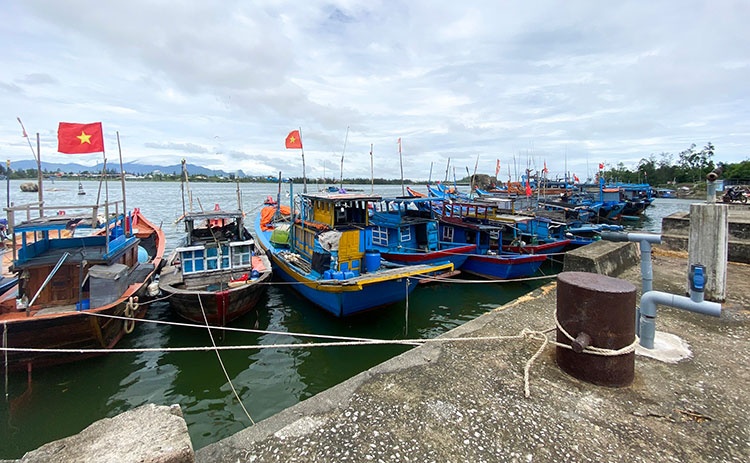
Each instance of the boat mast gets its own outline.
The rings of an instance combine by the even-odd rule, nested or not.
[[[371,194],[374,194],[374,180],[373,159],[373,144],[371,143],[370,151],[371,171]]]
[[[36,152],[33,147],[20,117],[16,118],[22,128],[22,136],[27,139],[27,142],[34,158],[37,164],[38,178],[38,190],[39,212],[40,217],[44,216],[43,207],[43,186],[40,153],[40,136],[38,132],[36,133],[37,143]],[[10,165],[8,160],[8,169]],[[8,193],[8,202],[10,197]]]
[[[345,138],[340,164],[340,189],[343,189],[343,171],[344,157],[347,143],[348,139],[349,127],[348,125],[347,128]]]
[[[123,203],[123,211],[124,217],[127,217],[126,197],[126,193],[124,173],[122,158],[121,144],[120,142],[119,131],[116,131],[117,143],[118,145],[119,159],[121,174],[122,199]],[[125,220],[124,227],[125,234],[128,235],[129,228],[127,219]]]

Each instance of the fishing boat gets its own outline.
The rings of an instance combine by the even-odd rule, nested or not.
[[[476,202],[468,203],[451,203],[445,202],[439,220],[439,232],[442,240],[457,243],[474,245],[474,250],[463,265],[460,270],[488,279],[514,279],[533,275],[547,258],[545,253],[532,253],[524,254],[503,250],[503,235],[514,222],[503,222],[507,215],[490,205]],[[511,215],[508,219],[515,220]]]
[[[279,207],[265,207],[257,218],[255,229],[259,245],[268,255],[277,276],[287,282],[291,283],[290,287],[314,304],[337,317],[345,317],[404,300],[416,287],[416,279],[436,273],[454,271],[454,266],[449,262],[437,264],[397,265],[382,259],[379,252],[372,247],[373,228],[370,222],[370,204],[380,200],[380,196],[357,193],[317,193],[301,195],[299,213],[293,213],[291,205],[285,212]]]
[[[438,231],[438,220],[434,218],[431,209],[427,204],[433,201],[428,198],[400,197],[402,198],[384,198],[375,204],[370,221],[373,226],[372,235],[373,248],[379,251],[381,256],[388,261],[407,265],[420,264],[429,264],[450,261],[457,272],[474,249],[475,245],[440,241]]]
[[[153,288],[149,288],[162,263],[165,241],[163,231],[148,221],[137,208],[126,215],[124,201],[107,202],[90,206],[46,206],[36,203],[6,208],[9,230],[12,240],[10,251],[12,255],[10,271],[18,278],[18,283],[4,293],[0,307],[0,322],[3,326],[2,348],[7,349],[3,365],[6,370],[21,370],[73,361],[102,354],[113,347],[135,328],[136,320],[145,316],[147,305],[140,304]],[[51,210],[57,211],[56,215],[44,215]]]
[[[182,318],[195,323],[218,326],[224,326],[255,309],[272,277],[272,267],[266,255],[256,247],[255,240],[245,226],[239,183],[236,184],[238,210],[222,210],[218,204],[210,211],[193,212],[185,210],[185,196],[192,198],[189,189],[186,161],[182,160],[182,191],[183,213],[179,221],[184,223],[185,233],[182,243],[169,256],[159,278],[159,290],[168,297],[171,309]]]
[[[168,298],[171,309],[181,317],[194,323],[224,326],[255,309],[272,277],[272,269],[268,258],[256,248],[255,241],[244,225],[244,213],[240,210],[229,211],[220,209],[218,203],[212,211],[187,213],[182,217],[185,227],[185,237],[183,243],[170,254],[159,278],[159,288]]]

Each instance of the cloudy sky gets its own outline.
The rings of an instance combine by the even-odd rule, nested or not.
[[[117,157],[116,132],[120,134],[124,160],[164,165],[187,162],[255,175],[302,175],[302,152],[283,147],[288,132],[301,128],[308,177],[339,177],[343,154],[344,177],[370,177],[370,145],[376,177],[400,178],[398,141],[401,137],[404,177],[424,180],[444,178],[450,158],[450,176],[463,177],[467,169],[493,175],[499,158],[502,179],[528,167],[540,170],[546,161],[551,177],[562,175],[566,168],[580,177],[594,172],[599,162],[634,168],[642,157],[677,154],[695,143],[699,148],[711,141],[716,147],[715,161],[739,162],[750,156],[750,2],[746,0],[595,1],[315,0],[298,1],[224,0],[132,0],[116,2],[74,0],[2,0],[0,90],[4,120],[0,125],[0,159],[31,159],[31,151],[15,117],[21,118],[30,134],[40,133],[43,161],[94,164],[102,156],[57,154],[57,122],[103,122],[107,157]]]

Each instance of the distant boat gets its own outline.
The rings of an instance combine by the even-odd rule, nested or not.
[[[84,195],[87,193],[84,190],[82,185],[81,182],[79,182],[78,187],[78,195]]]

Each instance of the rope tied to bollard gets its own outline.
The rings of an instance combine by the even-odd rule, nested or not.
[[[582,353],[603,356],[616,356],[625,355],[635,351],[637,346],[639,343],[639,338],[636,334],[632,343],[621,348],[617,349],[610,349],[587,345],[583,349]],[[556,309],[554,318],[557,329],[572,343],[577,340],[563,328],[559,320]],[[556,341],[549,341],[556,346],[574,350],[572,345],[568,344],[560,343]]]

